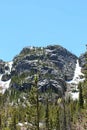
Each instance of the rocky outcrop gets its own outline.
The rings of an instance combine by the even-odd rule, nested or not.
[[[86,63],[87,65],[87,57],[86,59],[87,56],[87,52],[83,54],[79,57],[79,61],[81,68],[82,66],[82,73],[83,71],[84,75],[87,70]]]
[[[9,81],[7,80],[11,79],[11,84],[10,82],[11,87],[18,89],[18,90],[31,89],[31,87],[35,85],[34,83],[34,79],[35,75],[38,75],[38,88],[40,91],[41,92],[48,92],[51,88],[52,92],[56,93],[60,96],[63,95],[66,89],[66,81],[70,81],[73,77],[76,64],[77,57],[73,54],[64,48],[58,45],[53,45],[42,48],[40,47],[27,47],[22,50],[19,55],[15,56],[13,60],[13,63],[9,62],[7,63],[1,60],[0,63],[0,74],[2,75],[1,80],[4,82]]]
[[[6,73],[5,72],[5,62],[2,60],[0,60],[0,74]]]
[[[80,66],[84,68],[84,64],[85,65],[87,61],[86,60],[86,56],[87,54],[86,53],[82,54],[79,58]]]
[[[66,85],[65,81],[67,80],[68,81],[72,79],[73,77],[76,63],[77,57],[64,48],[58,45],[53,45],[55,46],[48,46],[44,48],[38,47],[29,47],[23,48],[23,49],[20,53],[20,54],[16,56],[13,60],[13,66],[11,71],[11,75],[12,79],[11,86],[19,89],[22,90],[25,88],[31,88],[34,82],[34,77],[37,73],[38,75],[38,87],[41,92],[44,92],[50,90],[48,89],[52,89],[52,91],[59,94],[60,95],[64,94],[64,93],[66,89]]]
[[[0,60],[0,75],[2,75],[1,81],[2,80],[3,81],[7,81],[11,78],[11,74],[10,69],[9,62],[6,62],[2,60]]]
[[[7,73],[5,74],[3,74],[2,79],[2,81],[9,81],[7,80],[11,79],[11,75]]]

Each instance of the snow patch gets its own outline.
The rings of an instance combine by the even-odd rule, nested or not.
[[[18,125],[22,127],[23,126],[24,126],[22,122],[21,124],[19,121]]]
[[[71,88],[73,88],[69,91],[69,92],[73,100],[75,100],[79,98],[79,96],[78,87],[77,89],[79,82],[83,82],[85,78],[84,79],[84,75],[81,71],[81,68],[79,64],[79,61],[77,60],[76,66],[73,79],[72,80],[67,82],[69,84],[69,88],[71,85]],[[72,91],[72,89],[77,91],[76,92],[72,92]]]
[[[8,65],[10,69],[10,73],[11,72],[12,64],[13,66],[13,61],[9,61],[11,62],[8,62]]]
[[[8,89],[10,85],[11,79],[10,79],[7,81],[2,81],[2,76],[7,73],[10,74],[11,73],[11,69],[12,67],[13,61],[9,62],[8,62],[4,65],[9,67],[9,70],[6,70],[4,74],[0,74],[0,93],[4,94],[6,90],[7,89]]]
[[[10,80],[3,82],[5,81],[0,81],[0,93],[4,94],[7,88],[8,90],[11,79]]]
[[[78,99],[79,95],[79,92],[73,92],[75,93],[71,93],[72,99],[74,100]]]
[[[45,51],[49,53],[54,51],[53,50],[47,49]]]

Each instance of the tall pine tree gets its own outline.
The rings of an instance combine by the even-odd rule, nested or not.
[[[82,108],[83,108],[84,103],[82,90],[82,84],[80,82],[78,87],[79,89],[79,107]]]

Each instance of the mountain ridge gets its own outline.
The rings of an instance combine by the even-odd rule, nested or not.
[[[38,74],[38,89],[39,87],[41,92],[45,92],[49,89],[51,89],[60,96],[63,95],[66,89],[66,80],[69,81],[73,78],[75,69],[76,61],[79,58],[73,54],[66,49],[59,45],[49,45],[51,46],[43,47],[27,47],[23,48],[21,52],[13,58],[12,67],[11,69],[9,65],[6,66],[4,61],[1,60],[0,65],[0,74],[2,74],[3,75],[1,80],[3,81],[7,81],[11,78],[10,87],[15,88],[19,90],[28,89],[26,88],[31,89],[31,88],[34,84],[33,85],[35,75]],[[6,73],[9,69],[10,73]]]

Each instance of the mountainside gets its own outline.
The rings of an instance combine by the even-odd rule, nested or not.
[[[78,58],[73,54],[61,46],[56,45],[54,46],[48,46],[44,48],[36,47],[29,47],[23,48],[23,50],[18,55],[14,57],[13,61],[9,62],[5,62],[2,60],[0,60],[0,130],[23,130],[21,129],[28,130],[36,130],[34,129],[41,130],[48,130],[46,129],[53,130],[74,130],[81,129],[87,130],[87,74],[87,69],[86,60],[85,60],[87,56],[86,53],[80,57]]]
[[[41,92],[45,92],[49,90],[50,89],[54,91],[52,92],[58,93],[60,96],[63,95],[66,89],[66,82],[64,81],[69,81],[73,79],[76,64],[76,60],[79,59],[73,54],[64,48],[58,45],[53,45],[55,46],[48,46],[43,48],[39,47],[27,47],[22,50],[19,55],[16,56],[11,63],[7,63],[1,60],[0,63],[0,68],[1,80],[5,82],[11,79],[10,86],[14,88],[16,88],[20,90],[29,89],[31,89],[32,86],[34,86],[34,79],[35,75],[38,75],[38,87]]]

